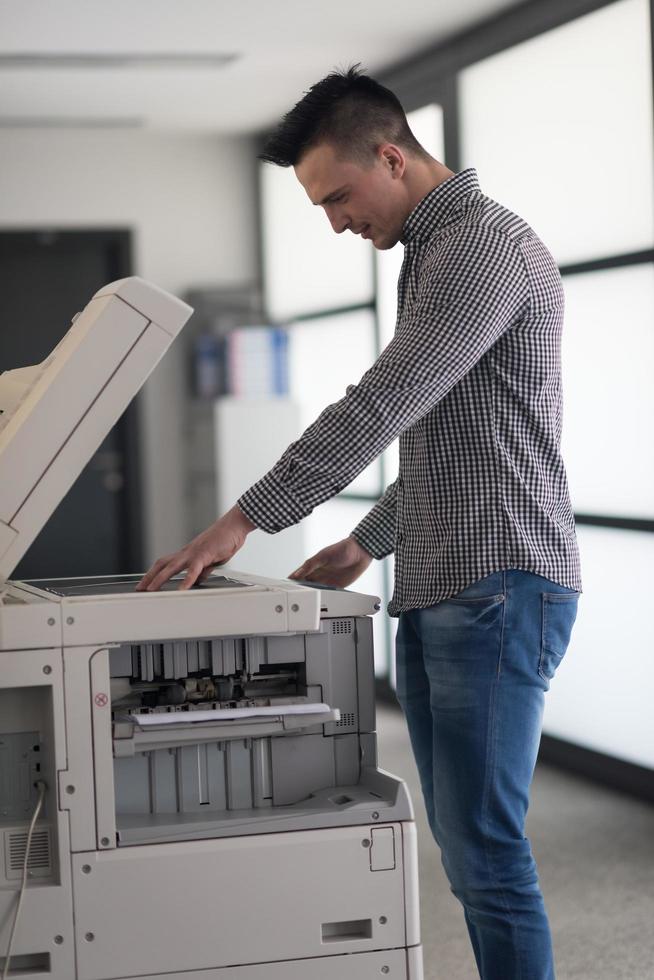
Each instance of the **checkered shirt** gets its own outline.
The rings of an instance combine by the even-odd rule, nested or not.
[[[398,315],[394,338],[363,377],[341,400],[327,407],[270,471],[237,501],[254,525],[273,533],[298,522],[319,504],[339,493],[398,436],[400,441],[399,476],[352,533],[358,542],[377,559],[395,552],[395,586],[389,614],[433,605],[494,571],[512,568],[528,570],[569,588],[581,590],[579,556],[565,471],[560,451],[562,396],[560,353],[564,298],[559,270],[547,249],[525,221],[481,193],[475,169],[467,169],[442,182],[414,208],[403,228],[404,260],[398,284]]]

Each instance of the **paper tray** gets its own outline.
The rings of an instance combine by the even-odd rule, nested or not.
[[[132,712],[127,715],[127,719],[142,727],[148,727],[163,725],[174,725],[204,722],[221,722],[226,720],[258,717],[321,714],[332,711],[329,705],[322,703],[307,703],[301,704],[293,703],[284,705],[257,706],[214,710],[202,710],[150,713],[140,713]],[[312,724],[316,723],[313,719]]]
[[[260,738],[287,733],[297,733],[303,729],[340,721],[340,711],[323,704],[299,705],[295,704],[262,708],[227,709],[221,711],[206,711],[159,713],[126,716],[126,720],[114,723],[113,751],[114,757],[128,757],[140,753],[159,749],[245,738]],[[195,716],[201,716],[201,720],[189,720]],[[232,718],[224,718],[226,714],[234,714]],[[145,719],[149,720],[144,724],[140,723]]]

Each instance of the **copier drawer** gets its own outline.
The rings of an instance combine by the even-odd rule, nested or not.
[[[415,824],[397,823],[382,826],[360,826],[144,846],[73,855],[73,882],[78,980],[102,980],[206,969],[406,947],[417,943],[412,909],[405,910],[405,898],[415,895]]]
[[[217,968],[199,972],[170,973],[128,978],[123,980],[378,980],[387,976],[389,980],[424,980],[421,946],[404,949],[396,949],[383,951],[269,963],[246,966]]]

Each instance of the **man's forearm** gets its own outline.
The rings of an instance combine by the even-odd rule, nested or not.
[[[236,529],[241,531],[247,535],[257,527],[236,503],[224,516]]]

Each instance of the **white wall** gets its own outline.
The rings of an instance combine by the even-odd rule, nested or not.
[[[134,272],[176,294],[191,286],[207,284],[226,286],[256,280],[255,150],[249,139],[120,131],[82,130],[49,131],[45,130],[7,130],[0,133],[0,228],[130,228],[133,234]],[[145,502],[145,548],[147,561],[185,543],[183,430],[185,381],[183,347],[173,347],[146,385],[140,399],[142,475]]]

